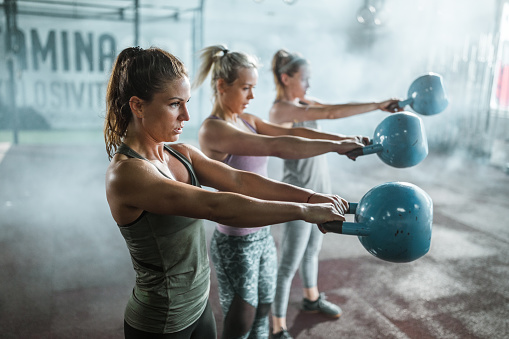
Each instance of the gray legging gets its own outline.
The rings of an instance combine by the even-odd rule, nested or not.
[[[300,264],[300,268],[299,273],[304,287],[309,288],[317,286],[318,266],[318,255],[322,245],[323,235],[316,225],[299,220],[289,222],[284,225],[281,247],[280,260],[278,271],[276,293],[274,302],[272,308],[273,315],[280,318],[285,318],[287,310],[288,302],[292,280]]]

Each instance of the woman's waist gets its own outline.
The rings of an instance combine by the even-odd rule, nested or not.
[[[247,240],[252,241],[264,238],[270,234],[270,226],[243,228],[230,226],[219,224],[217,224],[216,231],[220,234],[226,236],[236,237],[243,238],[250,238]]]

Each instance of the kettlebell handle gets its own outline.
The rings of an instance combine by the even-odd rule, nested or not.
[[[398,102],[398,106],[401,108],[403,108],[408,105],[411,105],[413,101],[413,98],[408,98],[408,99],[401,101]]]
[[[368,227],[361,223],[348,222],[338,221],[331,221],[322,224],[318,224],[319,230],[324,234],[329,232],[347,235],[362,236],[369,236],[371,232]]]
[[[372,144],[366,146],[357,148],[350,151],[345,154],[345,155],[353,157],[355,157],[363,155],[367,155],[382,152],[384,147],[380,144]]]
[[[324,234],[328,232],[343,234],[352,235],[362,236],[366,236],[370,234],[370,232],[368,228],[359,223],[346,222],[340,221],[331,221],[322,224],[318,224],[319,230]],[[349,203],[349,207],[345,214],[355,214],[357,209],[358,203]]]

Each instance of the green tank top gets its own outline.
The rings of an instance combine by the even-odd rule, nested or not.
[[[125,320],[130,326],[143,331],[155,333],[172,333],[183,330],[196,321],[204,311],[208,298],[210,286],[210,269],[206,243],[206,238],[202,220],[173,215],[160,215],[144,211],[138,219],[127,225],[119,225],[119,229],[125,240],[130,253],[134,269],[136,273],[136,283],[125,311]],[[190,163],[183,155],[166,145],[166,150],[181,161],[189,172],[192,178],[192,185],[201,187]],[[122,144],[116,152],[131,157],[147,160],[127,146]]]

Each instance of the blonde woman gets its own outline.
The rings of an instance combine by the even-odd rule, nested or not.
[[[338,119],[377,110],[387,111],[399,101],[395,99],[391,99],[380,102],[375,102],[344,104],[323,104],[305,94],[309,86],[310,70],[308,61],[298,53],[291,53],[283,49],[275,53],[272,62],[272,70],[276,87],[276,98],[270,111],[270,121],[283,127],[292,128],[307,128],[318,130],[317,120],[324,119]],[[341,308],[326,300],[325,294],[319,292],[317,285],[318,267],[318,255],[322,244],[323,234],[311,224],[301,221],[293,221],[286,223],[281,242],[281,249],[275,300],[272,307],[273,325],[274,338],[292,338],[287,329],[286,315],[292,279],[298,268],[303,285],[303,298],[301,306],[304,311],[313,312],[319,312],[334,318],[339,318],[342,313]],[[323,156],[303,159],[285,159],[284,164],[283,181],[297,186],[330,193],[331,188],[326,160]],[[369,138],[362,138],[363,142],[367,142]]]
[[[288,128],[265,121],[255,115],[244,112],[254,97],[254,89],[258,80],[257,59],[243,52],[229,51],[225,45],[215,45],[203,49],[201,55],[202,64],[194,85],[199,86],[210,75],[214,100],[211,114],[203,123],[199,131],[199,142],[202,151],[211,158],[225,163],[235,168],[267,176],[267,156],[274,156],[286,159],[300,159],[331,152],[342,154],[364,145],[355,138],[324,133],[306,128]],[[242,229],[218,223],[211,242],[211,254],[218,280],[220,300],[224,317],[224,327],[223,338],[265,338],[269,336],[269,325],[268,313],[274,297],[277,272],[276,248],[268,227]],[[308,202],[314,202],[318,197],[311,193],[308,198]]]

